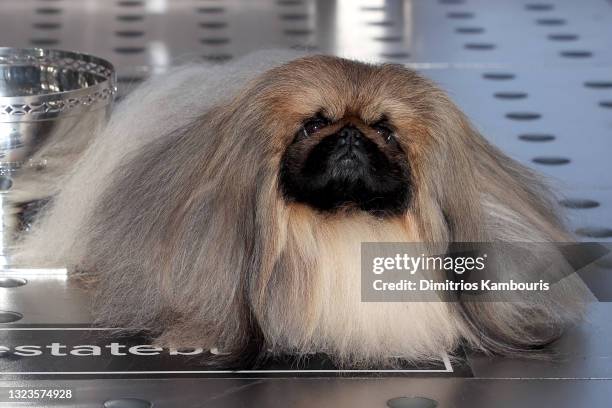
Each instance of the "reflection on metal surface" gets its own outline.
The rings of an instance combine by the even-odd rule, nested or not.
[[[89,140],[89,135],[104,122],[109,112],[115,90],[114,67],[106,61],[92,56],[69,52],[38,49],[0,48],[0,216],[2,220],[0,235],[0,267],[10,265],[10,246],[16,229],[27,229],[28,225],[20,225],[20,216],[36,207],[28,204],[51,196],[61,175],[67,170],[67,163],[73,162]],[[54,148],[48,148],[50,139],[54,141]]]
[[[51,279],[55,278],[66,279],[68,275],[68,271],[67,268],[2,268],[0,271],[3,275],[8,276],[14,276],[27,277],[30,279],[39,277],[46,279]],[[15,278],[0,278],[1,279],[17,279]],[[2,285],[0,282],[0,288]]]

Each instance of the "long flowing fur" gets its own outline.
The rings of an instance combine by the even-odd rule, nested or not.
[[[304,57],[282,65],[290,56],[267,53],[220,68],[185,67],[143,85],[121,103],[106,129],[97,136],[32,232],[24,237],[17,260],[31,266],[70,266],[76,275],[96,283],[92,309],[99,323],[155,330],[161,345],[218,347],[236,361],[249,349],[296,353],[327,352],[343,364],[376,364],[398,355],[411,360],[432,360],[454,350],[462,340],[483,352],[516,355],[551,340],[579,316],[587,290],[573,277],[562,280],[548,296],[519,302],[437,302],[361,303],[359,250],[362,242],[418,242],[428,245],[452,242],[552,242],[569,240],[545,186],[536,176],[489,145],[441,90],[411,70],[395,65],[372,66],[327,56]],[[341,117],[348,109],[374,119],[382,110],[394,121],[414,179],[415,191],[409,210],[400,217],[380,218],[364,213],[344,212],[323,215],[304,205],[286,202],[279,191],[278,178],[280,158],[303,119],[323,106],[332,117]],[[552,249],[551,260],[560,258]]]

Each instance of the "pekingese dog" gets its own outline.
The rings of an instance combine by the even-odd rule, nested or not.
[[[368,303],[360,300],[360,243],[365,242],[418,242],[437,245],[454,242],[553,242],[570,240],[556,212],[553,199],[537,176],[486,142],[442,90],[415,71],[396,64],[373,65],[319,54],[288,60],[288,56],[263,53],[223,67],[183,67],[143,85],[120,104],[105,130],[95,138],[35,227],[23,240],[18,260],[32,266],[69,266],[75,275],[94,283],[93,313],[99,323],[122,327],[152,329],[159,345],[216,347],[235,363],[254,350],[298,354],[325,352],[342,364],[376,365],[398,355],[410,360],[436,360],[462,343],[488,353],[520,356],[557,337],[566,326],[580,316],[585,287],[575,278],[562,279],[550,295],[531,302],[465,302],[461,301]]]

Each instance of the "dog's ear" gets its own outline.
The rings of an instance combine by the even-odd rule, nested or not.
[[[257,143],[251,143],[247,128],[238,133],[226,111],[219,109],[205,114],[188,126],[161,137],[141,150],[117,170],[92,219],[93,229],[87,236],[89,240],[87,261],[103,274],[94,306],[101,320],[130,327],[162,327],[159,340],[163,345],[217,347],[234,355],[243,353],[245,347],[258,338],[258,328],[252,317],[247,300],[249,275],[257,271],[259,254],[255,212],[258,189],[263,183],[264,164]]]
[[[505,155],[485,140],[458,109],[448,104],[441,129],[446,129],[446,146],[447,164],[443,164],[445,175],[444,188],[438,198],[448,226],[450,241],[496,243],[495,262],[488,266],[484,278],[496,282],[506,282],[512,279],[519,282],[545,280],[551,283],[550,291],[538,293],[516,292],[510,298],[492,293],[483,296],[459,298],[457,305],[471,334],[468,339],[479,348],[487,352],[509,355],[524,356],[526,350],[536,354],[538,349],[557,338],[569,324],[577,320],[591,294],[572,270],[555,243],[571,241],[571,236],[566,231],[556,209],[555,198],[543,181],[533,172]],[[529,256],[538,263],[525,264],[524,256]]]
[[[533,172],[505,155],[481,136],[461,111],[443,93],[437,93],[434,101],[426,136],[428,140],[417,160],[412,164],[418,184],[416,208],[421,211],[426,208],[430,211],[438,211],[445,220],[449,241],[486,241],[499,239],[519,241],[538,240],[568,240],[554,198],[546,184]],[[518,222],[532,227],[520,232],[512,230],[487,228],[485,217],[499,204],[515,213]],[[513,237],[509,232],[518,232]],[[436,208],[431,210],[432,203]],[[427,237],[429,232],[423,231]]]

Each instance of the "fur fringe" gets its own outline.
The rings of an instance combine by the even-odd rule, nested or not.
[[[254,55],[226,66],[182,66],[167,76],[151,79],[122,101],[107,126],[95,139],[62,183],[62,188],[21,243],[17,261],[28,266],[70,266],[75,277],[95,284],[93,310],[97,323],[155,330],[158,345],[216,347],[229,354],[225,361],[238,361],[254,351],[290,352],[302,355],[325,351],[343,365],[368,365],[388,363],[393,355],[416,361],[439,360],[442,353],[451,353],[463,342],[486,353],[523,356],[560,335],[566,326],[579,319],[588,291],[574,275],[560,281],[549,295],[523,302],[437,302],[361,303],[359,254],[361,242],[421,242],[425,244],[456,242],[554,242],[571,240],[555,211],[552,197],[539,178],[486,142],[442,91],[414,72],[396,65],[372,66],[331,57],[311,56],[285,64],[294,54],[268,52]],[[398,125],[417,189],[406,216],[387,219],[352,213],[323,215],[303,206],[284,202],[278,191],[278,163],[288,136],[308,107],[327,103],[339,111],[352,99],[363,101],[363,109],[387,109]],[[560,255],[551,251],[551,260],[557,261]],[[503,260],[520,271],[521,265]]]

